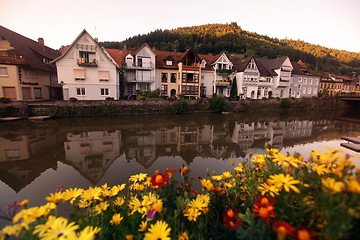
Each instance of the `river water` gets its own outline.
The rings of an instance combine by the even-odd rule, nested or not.
[[[343,149],[358,156],[355,152],[340,147],[341,136],[360,136],[360,117],[358,113],[312,112],[313,113],[232,114],[228,115],[214,114],[193,114],[150,116],[134,116],[99,118],[58,119],[36,122],[25,120],[0,124],[0,208],[5,212],[6,206],[16,200],[30,199],[30,206],[46,203],[44,199],[50,192],[55,192],[60,185],[65,188],[94,186],[106,183],[110,185],[126,183],[130,175],[142,172],[152,174],[157,170],[168,168],[179,168],[183,164],[189,166],[195,183],[198,176],[205,177],[207,170],[214,171],[219,174],[231,168],[231,159],[240,162],[248,153],[263,154],[265,142],[285,153],[298,152],[307,157],[310,151],[318,149],[325,151],[325,146]],[[0,220],[0,228],[6,224],[5,220]],[[360,160],[355,157],[354,161],[360,166]]]

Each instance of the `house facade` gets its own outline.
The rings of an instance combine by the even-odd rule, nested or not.
[[[62,86],[63,90],[64,100],[68,100],[71,98],[75,98],[79,100],[104,100],[107,98],[119,99],[119,65],[106,50],[102,49],[86,30],[83,30],[80,34],[68,48],[64,52],[61,56],[54,60],[57,68],[58,76],[58,81]]]
[[[126,95],[136,95],[138,90],[148,90],[152,91],[160,87],[155,80],[155,73],[156,75],[155,66],[155,54],[153,50],[145,43],[138,49],[132,53],[129,51],[125,57],[124,67],[126,79]]]
[[[43,38],[39,38],[37,42],[23,36],[4,27],[0,26],[0,97],[6,97],[15,100],[27,101],[30,100],[52,100],[61,99],[61,87],[57,82],[57,78],[56,69],[54,65],[50,63],[54,58],[60,56],[60,52],[45,46]]]
[[[320,78],[319,74],[307,68],[305,64],[301,61],[297,61],[299,62],[291,62],[293,67],[291,83],[290,84],[290,97],[300,98],[303,97],[317,97],[318,95],[319,88],[320,82]]]

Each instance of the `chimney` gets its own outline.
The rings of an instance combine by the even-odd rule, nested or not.
[[[44,39],[42,38],[38,38],[38,42],[39,46],[43,49],[44,52],[45,50]]]
[[[127,45],[125,44],[124,43],[123,50],[127,50]]]
[[[98,42],[98,38],[94,38],[94,40],[97,44]]]

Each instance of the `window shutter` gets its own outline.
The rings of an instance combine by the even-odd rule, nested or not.
[[[98,76],[100,81],[109,81],[110,77],[109,71],[98,71]]]
[[[74,69],[73,71],[75,81],[76,80],[85,80],[85,70],[83,69]]]

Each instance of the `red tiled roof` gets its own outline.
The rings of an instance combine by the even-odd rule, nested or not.
[[[38,42],[30,39],[8,29],[0,25],[0,38],[8,41],[11,45],[11,46],[15,48],[16,53],[22,57],[26,64],[35,69],[54,72],[56,70],[55,66],[47,64],[43,62],[43,58],[46,58],[52,60],[56,58],[62,54],[58,51],[53,49],[45,46],[44,47],[40,46]]]

